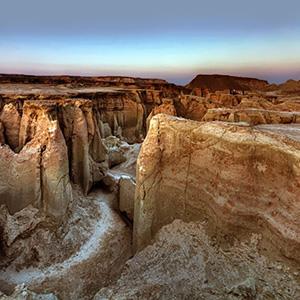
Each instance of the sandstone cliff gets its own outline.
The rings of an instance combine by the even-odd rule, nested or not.
[[[11,214],[21,210],[30,204],[40,209],[48,215],[60,219],[65,215],[68,204],[72,200],[71,188],[69,177],[68,157],[66,144],[59,126],[58,121],[47,111],[39,107],[24,108],[29,114],[24,113],[23,117],[20,123],[20,144],[23,146],[20,152],[16,153],[7,145],[0,146],[0,204],[6,204]],[[13,136],[17,135],[15,131]]]
[[[140,153],[137,168],[137,184],[134,214],[134,241],[136,249],[140,249],[149,244],[155,233],[164,225],[170,223],[175,219],[182,219],[186,221],[199,220],[206,220],[212,233],[222,232],[234,236],[239,236],[246,232],[253,232],[258,231],[262,233],[267,244],[271,244],[284,255],[299,260],[300,258],[299,247],[300,237],[298,216],[300,212],[300,183],[300,147],[299,143],[279,135],[260,131],[247,127],[236,126],[223,123],[201,123],[175,118],[165,115],[157,115],[152,119],[149,131]]]

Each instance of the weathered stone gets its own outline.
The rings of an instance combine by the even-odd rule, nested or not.
[[[9,103],[4,106],[1,113],[0,118],[5,130],[4,129],[4,134],[6,137],[6,141],[9,146],[14,150],[18,149],[19,143],[19,134],[21,118],[18,111],[16,106],[12,103]]]
[[[287,256],[299,260],[300,225],[298,216],[300,212],[300,146],[298,142],[271,133],[258,131],[248,127],[242,127],[220,123],[200,123],[158,114],[152,119],[149,131],[139,156],[137,170],[137,186],[134,213],[134,241],[136,249],[141,249],[150,242],[156,232],[164,225],[170,223],[175,219],[192,220],[208,220],[215,232],[224,232],[228,234],[237,236],[243,231],[258,231],[263,233],[265,241]]]
[[[30,204],[44,212],[48,215],[59,219],[65,214],[68,204],[72,198],[71,187],[69,179],[69,172],[67,148],[58,123],[49,107],[37,106],[33,104],[29,104],[24,109],[24,120],[22,117],[20,135],[20,143],[23,147],[20,153],[15,153],[7,146],[0,146],[0,204],[5,204],[8,208],[10,213],[14,213],[21,210]]]
[[[147,118],[147,130],[148,130],[151,118],[156,115],[162,113],[174,116],[178,116],[177,115],[176,109],[172,100],[170,99],[163,99],[163,103],[161,105],[157,106],[155,106]]]
[[[241,109],[219,108],[213,109],[208,109],[202,120],[205,121],[216,121],[239,122],[245,122],[251,125],[266,124],[279,124],[300,123],[300,112],[296,112],[276,111],[261,109],[252,109],[254,108],[246,109]]]

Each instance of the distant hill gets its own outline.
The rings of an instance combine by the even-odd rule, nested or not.
[[[42,84],[68,84],[72,83],[99,84],[105,84],[107,83],[112,85],[125,84],[129,85],[130,84],[168,84],[167,80],[148,78],[143,78],[120,76],[79,76],[63,75],[45,76],[35,75],[13,74],[0,74],[0,83],[19,83]]]
[[[292,94],[296,94],[300,93],[300,80],[298,81],[290,79],[284,83],[279,85],[279,88],[282,92]]]
[[[293,94],[297,95],[300,94],[300,80],[297,81],[297,80],[290,79],[285,82],[280,84],[270,84],[265,90],[265,91],[274,92],[279,92],[283,94]]]
[[[265,89],[268,85],[267,81],[254,78],[242,77],[226,75],[220,75],[217,74],[213,75],[197,75],[186,87],[190,89],[198,88],[207,89],[211,91],[216,91],[227,90],[225,89],[244,91]]]

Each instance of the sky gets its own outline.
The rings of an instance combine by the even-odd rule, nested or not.
[[[178,84],[186,84],[197,74],[227,74],[257,77],[278,83],[291,78],[300,80],[300,0],[181,0],[105,0],[0,0],[0,73],[16,73],[46,75],[116,75],[163,78]]]

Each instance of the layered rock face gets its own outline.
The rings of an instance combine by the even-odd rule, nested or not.
[[[20,145],[23,147],[19,153],[15,153],[7,144],[0,147],[0,155],[1,159],[0,164],[0,204],[5,204],[8,208],[11,214],[21,210],[30,204],[40,209],[48,215],[53,217],[60,218],[64,216],[69,203],[72,199],[71,188],[69,177],[68,157],[66,144],[58,123],[51,110],[33,104],[29,104],[24,107],[24,113],[20,125],[20,141],[17,143],[17,132],[13,130],[12,135],[10,139],[14,141],[14,146]]]
[[[137,141],[141,141],[145,134],[144,120],[145,116],[145,106],[141,99],[140,95],[136,92],[132,91],[133,92],[123,93],[102,95],[98,102],[94,101],[94,106],[97,112],[98,119],[105,124],[109,126],[109,130],[111,134],[120,137],[124,137],[124,139],[132,143]],[[104,131],[102,135],[106,135]]]
[[[21,111],[22,115],[18,119],[14,118],[16,108],[10,103],[5,105],[2,111],[2,120],[3,132],[2,136],[3,144],[7,142],[6,152],[11,154],[12,157],[21,157],[29,152],[29,147],[41,147],[42,151],[47,148],[47,144],[54,142],[59,139],[61,144],[65,146],[55,155],[63,162],[62,167],[75,184],[79,184],[82,188],[85,194],[89,191],[93,184],[102,180],[105,176],[107,168],[107,151],[101,139],[101,129],[102,123],[100,124],[93,112],[93,106],[91,101],[75,99],[77,100],[52,100],[34,101],[28,100],[24,102]],[[12,118],[4,118],[7,111],[7,105],[12,112]],[[34,156],[38,159],[38,151],[31,151],[30,155]],[[35,158],[29,159],[28,156],[24,163],[30,163]],[[11,150],[20,151],[17,155]],[[47,136],[50,131],[51,134]]]
[[[298,216],[300,212],[300,146],[298,142],[283,137],[274,133],[264,132],[247,127],[230,125],[223,123],[200,123],[158,114],[152,119],[149,131],[140,153],[137,168],[137,186],[134,213],[134,241],[136,249],[141,249],[150,242],[154,235],[160,228],[176,219],[182,219],[186,221],[199,220],[206,220],[212,231],[238,236],[245,232],[260,231],[263,235],[265,240],[286,256],[299,260],[300,225]]]
[[[3,131],[4,139],[9,146],[14,150],[18,149],[19,143],[19,134],[21,118],[16,103],[11,103],[4,105],[4,106],[1,112],[0,118],[1,124],[2,122],[4,129],[5,127],[5,131]]]
[[[206,121],[214,121],[237,122],[245,122],[252,125],[265,124],[285,124],[296,123],[294,124],[300,123],[300,112],[294,112],[276,111],[260,109],[232,109],[220,108],[218,109],[208,109],[206,113],[201,120]]]
[[[100,182],[105,177],[108,166],[107,163],[107,150],[101,139],[101,125],[93,112],[92,102],[84,100],[77,100],[75,101],[62,101],[57,104],[58,108],[58,112],[62,126],[64,135],[68,146],[70,161],[70,173],[72,181],[82,187],[84,193],[87,194],[95,182]]]

